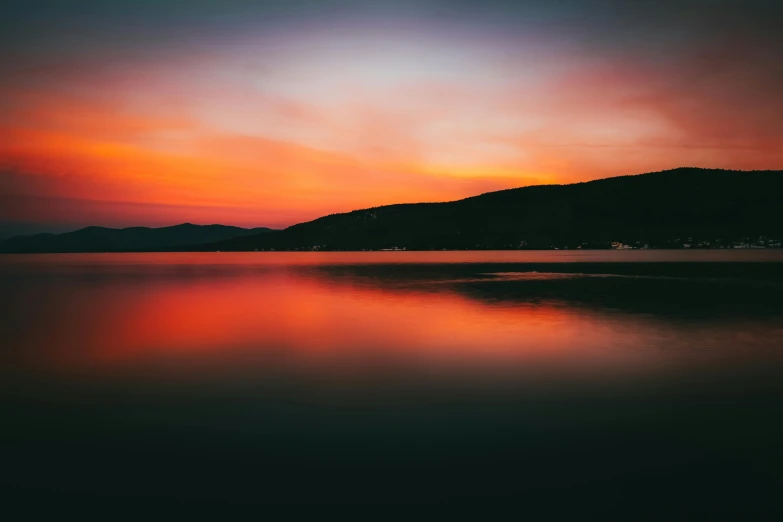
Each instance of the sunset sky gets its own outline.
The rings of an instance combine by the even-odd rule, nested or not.
[[[390,203],[451,200],[493,190],[542,183],[563,183],[685,166],[755,169],[783,169],[783,3],[770,1],[644,0],[391,1],[93,0],[5,0],[0,12],[0,234],[71,230],[85,225],[164,226],[183,222],[282,227],[330,213]]]

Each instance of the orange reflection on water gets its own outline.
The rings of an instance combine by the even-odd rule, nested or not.
[[[340,254],[226,254],[151,254],[60,256],[44,278],[36,275],[36,264],[47,258],[30,258],[28,279],[9,295],[15,303],[6,338],[26,365],[105,372],[142,367],[174,371],[195,367],[268,368],[276,366],[361,369],[386,364],[423,368],[486,367],[499,369],[551,364],[576,368],[648,368],[668,361],[694,346],[702,353],[721,342],[721,324],[680,328],[675,322],[569,301],[546,299],[511,299],[464,292],[457,281],[446,278],[413,280],[381,272],[363,273],[349,262],[372,262],[376,254],[427,263],[429,258],[459,263],[466,256],[483,256],[484,260],[523,253],[400,253]],[[338,271],[317,265],[328,260]],[[533,252],[532,257],[559,255]]]
[[[238,277],[124,280],[49,288],[45,295],[30,296],[27,305],[36,306],[37,320],[46,325],[44,329],[24,329],[17,341],[37,364],[54,363],[66,367],[120,367],[126,363],[191,364],[198,361],[243,364],[270,354],[281,354],[299,364],[338,364],[382,357],[412,364],[500,364],[559,359],[583,363],[620,357],[624,362],[641,354],[621,349],[623,345],[634,344],[639,332],[618,331],[613,324],[581,311],[551,304],[489,304],[467,298],[439,285],[419,290],[382,288],[299,275],[285,269]]]

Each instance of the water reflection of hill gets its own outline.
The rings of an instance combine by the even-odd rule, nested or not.
[[[783,287],[783,268],[779,264],[731,263],[687,263],[645,264],[603,263],[561,264],[386,265],[321,266],[302,268],[305,273],[326,278],[330,281],[389,290],[435,292],[451,291],[490,304],[528,304],[557,302],[563,305],[615,313],[646,314],[670,319],[703,320],[766,318],[783,315],[783,300],[778,298]]]
[[[0,272],[4,309],[0,317],[0,460],[3,464],[0,491],[28,507],[45,504],[59,510],[64,505],[156,505],[162,498],[178,505],[243,506],[259,513],[259,504],[420,503],[452,504],[457,501],[522,510],[535,520],[638,519],[670,520],[673,512],[693,520],[776,520],[780,511],[783,369],[780,363],[782,264],[611,264],[483,263],[379,264],[335,262],[264,263],[267,257],[196,256],[122,256],[36,258]],[[590,517],[596,511],[622,512],[620,517]]]

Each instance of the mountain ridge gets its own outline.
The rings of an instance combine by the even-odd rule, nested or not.
[[[88,226],[75,231],[58,234],[47,233],[13,236],[0,242],[0,253],[41,253],[50,252],[54,253],[101,252],[134,252],[178,250],[185,247],[197,246],[206,243],[234,238],[247,235],[271,232],[272,229],[261,227],[249,229],[216,224],[204,225],[196,225],[189,222],[166,227],[137,227],[114,228],[99,226]]]
[[[667,248],[682,246],[691,236],[728,241],[733,239],[781,233],[783,229],[783,212],[779,203],[783,197],[783,170],[744,171],[683,167],[659,172],[611,177],[571,184],[538,185],[500,190],[453,201],[392,204],[327,215],[265,236],[249,236],[203,246],[204,250],[369,250],[399,248],[422,250],[445,249],[573,248],[605,248],[616,242]]]
[[[778,246],[783,228],[783,170],[758,170],[746,171],[683,167],[664,171],[598,179],[570,184],[535,185],[489,192],[449,202],[398,203],[330,214],[280,230],[239,228],[220,225],[195,225],[188,223],[157,229],[142,227],[111,229],[95,226],[64,234],[38,234],[34,236],[17,236],[0,242],[0,252],[183,251],[354,250],[405,249],[411,250],[488,249],[608,248],[620,244],[649,248],[726,247],[736,243],[766,241],[763,246]],[[77,248],[64,242],[60,237],[76,234],[98,236],[123,234],[131,236],[163,230],[179,232],[179,237],[147,242],[143,248],[106,240]]]

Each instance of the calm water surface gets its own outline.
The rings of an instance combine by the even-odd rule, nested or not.
[[[679,515],[772,517],[781,510],[775,499],[783,481],[783,298],[783,250],[745,251],[622,251],[115,254],[0,256],[0,406],[6,422],[0,440],[3,493],[11,498],[75,503],[122,502],[235,504],[476,502],[494,506],[524,502],[531,513],[612,514],[645,506],[634,518]]]

